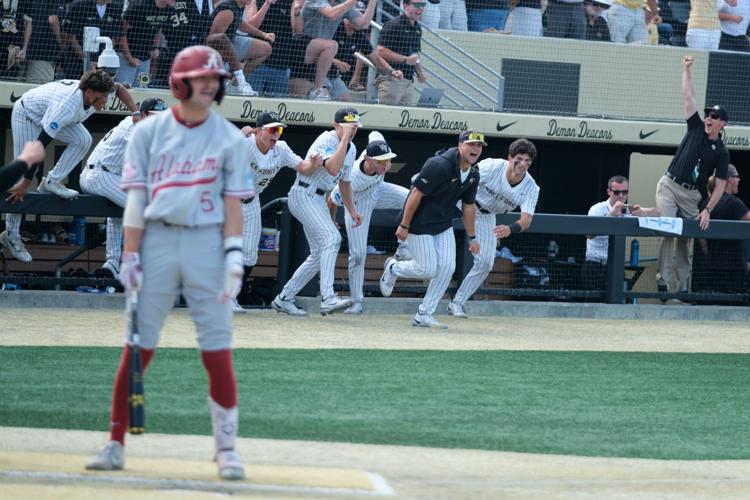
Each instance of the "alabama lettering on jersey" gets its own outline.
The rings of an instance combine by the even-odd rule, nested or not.
[[[125,148],[133,130],[135,124],[132,116],[127,116],[114,128],[109,131],[97,144],[87,160],[88,165],[105,166],[108,172],[117,174],[121,173],[125,152]]]
[[[532,176],[527,172],[521,182],[511,188],[506,175],[509,162],[504,159],[487,158],[477,164],[480,175],[480,181],[476,196],[476,200],[482,208],[496,214],[509,212],[520,206],[521,212],[534,214],[539,194],[539,188]]]
[[[251,135],[245,139],[249,153],[250,168],[254,181],[254,185],[256,196],[260,194],[274,178],[281,168],[285,167],[294,168],[304,160],[294,153],[285,141],[277,141],[274,147],[265,154],[261,153],[256,144],[255,136]]]
[[[252,177],[248,168],[249,158],[243,135],[236,127],[212,110],[204,122],[194,126],[187,126],[177,120],[173,107],[170,112],[164,112],[146,120],[134,129],[126,151],[121,187],[125,190],[136,188],[147,188],[148,204],[143,215],[147,221],[163,221],[171,224],[190,226],[213,224],[221,224],[224,219],[223,196],[250,198],[254,196]]]
[[[39,86],[24,93],[21,99],[22,104],[26,111],[27,116],[37,125],[41,126],[50,137],[55,138],[60,129],[66,126],[83,122],[97,110],[94,106],[90,106],[85,110],[83,106],[83,92],[78,88],[79,80],[60,80]]]
[[[333,190],[337,182],[341,180],[348,182],[350,178],[350,173],[356,158],[356,148],[353,143],[348,146],[346,155],[341,169],[338,175],[334,176],[327,171],[324,166],[318,169],[311,175],[307,176],[297,173],[297,179],[327,191]],[[335,130],[330,130],[320,134],[310,147],[305,158],[308,159],[316,153],[321,155],[324,161],[331,157],[335,152],[340,142]]]

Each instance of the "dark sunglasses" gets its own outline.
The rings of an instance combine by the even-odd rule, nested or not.
[[[417,9],[422,9],[426,7],[426,2],[414,2],[410,4],[415,7]]]
[[[712,119],[716,120],[721,118],[717,113],[713,112],[708,112],[710,113],[706,113],[705,116],[706,118],[710,117]]]
[[[629,190],[614,190],[610,189],[614,195],[619,196],[629,195]]]

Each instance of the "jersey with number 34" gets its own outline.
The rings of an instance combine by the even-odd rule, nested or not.
[[[135,126],[126,151],[121,187],[125,190],[146,187],[148,196],[148,203],[144,215],[147,221],[163,221],[171,224],[191,226],[222,223],[224,218],[223,196],[249,198],[254,196],[252,174],[247,167],[249,158],[243,135],[236,127],[212,110],[207,119],[198,125],[189,126],[178,120],[173,109],[141,122]]]

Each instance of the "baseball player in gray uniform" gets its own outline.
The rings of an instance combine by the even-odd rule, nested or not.
[[[362,218],[362,223],[356,226],[354,221],[348,212],[345,213],[345,226],[347,231],[349,252],[348,269],[350,294],[353,304],[343,312],[347,314],[363,314],[363,291],[368,232],[373,209],[398,209],[402,208],[408,194],[408,189],[391,183],[384,182],[384,177],[391,166],[391,159],[397,156],[391,149],[380,132],[374,131],[367,136],[369,141],[365,151],[355,163],[351,173],[351,185],[355,205]],[[335,187],[328,200],[331,215],[335,218],[336,209],[343,204],[339,187]],[[396,255],[399,260],[409,260],[408,247],[405,242],[400,242]]]
[[[127,146],[121,184],[128,196],[124,214],[125,240],[120,278],[128,297],[138,294],[138,324],[144,372],[158,343],[161,327],[179,292],[186,298],[196,329],[197,341],[209,383],[209,399],[219,476],[225,479],[243,479],[244,469],[235,448],[238,425],[237,391],[232,362],[232,312],[228,300],[238,293],[242,280],[242,220],[241,199],[254,196],[244,137],[240,131],[210,108],[213,101],[222,102],[227,75],[220,54],[207,46],[191,46],[176,54],[170,73],[170,90],[180,102],[168,111],[146,120],[135,128]],[[124,349],[113,390],[110,441],[103,446],[86,467],[95,470],[118,470],[124,467],[124,435],[128,425],[127,381],[129,349]]]
[[[167,106],[163,100],[151,97],[144,100],[140,105],[138,111],[125,118],[99,141],[88,158],[87,167],[83,168],[80,177],[80,184],[83,192],[106,197],[114,203],[124,208],[126,201],[126,193],[120,188],[122,167],[126,146],[136,123],[154,113],[166,110]],[[122,218],[107,218],[106,241],[106,260],[101,268],[111,273],[114,278],[118,278],[123,234]]]
[[[290,211],[302,223],[311,253],[272,302],[272,307],[278,311],[297,316],[306,315],[294,302],[294,297],[316,274],[320,272],[321,314],[326,315],[351,306],[351,300],[338,297],[333,290],[335,263],[341,241],[340,233],[330,216],[326,203],[326,193],[332,191],[338,181],[342,201],[357,227],[363,221],[353,202],[350,173],[356,157],[356,148],[352,142],[360,122],[360,116],[356,109],[347,107],[336,110],[334,130],[323,132],[309,148],[306,158],[310,159],[314,155],[322,155],[323,166],[309,175],[298,172],[296,181],[290,190],[288,200]]]
[[[464,225],[467,233],[470,251],[476,255],[481,247],[475,235],[475,217],[476,213],[475,198],[479,181],[479,172],[475,165],[485,145],[484,134],[473,130],[466,130],[460,134],[457,146],[438,153],[427,161],[414,180],[402,212],[402,218],[395,235],[400,239],[407,239],[414,260],[401,262],[392,257],[386,260],[384,272],[380,280],[381,294],[385,297],[390,296],[398,277],[425,279],[430,280],[424,299],[412,321],[413,326],[433,328],[448,328],[433,317],[439,301],[445,293],[455,269],[456,261],[456,249],[454,232],[452,224],[456,203],[461,202]]]
[[[540,191],[538,186],[528,171],[536,156],[536,146],[530,141],[524,138],[515,140],[510,146],[508,159],[487,158],[478,163],[480,177],[475,202],[477,213],[475,222],[476,234],[480,247],[479,253],[475,254],[472,268],[463,281],[453,299],[448,305],[448,314],[461,318],[467,318],[465,304],[481,285],[493,267],[498,240],[528,229],[532,221]],[[496,225],[496,214],[506,213],[515,209],[520,206],[521,216],[517,221],[509,225]]]
[[[66,146],[56,165],[42,180],[38,188],[38,192],[49,193],[68,199],[76,198],[79,192],[65,187],[62,183],[75,166],[83,159],[91,146],[92,138],[82,123],[95,112],[104,108],[111,93],[115,93],[132,112],[138,109],[126,88],[115,82],[103,69],[85,73],[80,81],[64,80],[48,83],[27,91],[14,105],[11,117],[14,147],[14,153],[18,156],[26,142],[37,139],[46,146],[54,139],[64,142]],[[7,214],[6,219],[6,231],[0,234],[0,244],[8,248],[15,258],[24,262],[30,262],[32,258],[20,239],[21,214]],[[32,181],[36,168],[29,170],[24,176],[10,191],[6,201],[13,203],[22,200]]]
[[[245,141],[250,157],[250,168],[254,181],[255,197],[243,200],[243,261],[245,269],[245,278],[249,277],[250,273],[258,258],[258,247],[262,229],[261,210],[259,198],[260,194],[270,183],[279,171],[285,167],[289,167],[304,175],[310,175],[322,165],[322,157],[318,154],[312,155],[309,159],[304,160],[293,152],[286,142],[279,140],[284,130],[287,126],[275,112],[264,112],[256,119],[255,129],[243,128],[243,132],[247,131],[248,135]],[[234,312],[246,312],[233,298],[232,305]]]

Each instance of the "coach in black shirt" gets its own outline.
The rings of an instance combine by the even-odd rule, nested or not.
[[[429,159],[415,178],[403,209],[400,223],[396,235],[400,242],[406,240],[413,254],[413,260],[400,262],[393,258],[386,259],[384,272],[379,283],[383,296],[390,296],[398,277],[424,279],[431,280],[424,298],[412,322],[412,326],[443,328],[448,327],[431,317],[448,286],[456,266],[456,245],[452,224],[457,202],[461,201],[463,220],[469,242],[469,250],[475,254],[479,252],[479,244],[475,237],[475,217],[476,213],[475,198],[479,181],[479,174],[476,164],[485,145],[484,134],[471,130],[460,133],[458,146],[441,152]]]
[[[45,83],[53,81],[55,76],[55,67],[54,62],[59,55],[61,43],[60,36],[60,26],[61,20],[65,15],[65,5],[63,0],[38,0],[31,3],[30,15],[33,20],[33,27],[26,57],[27,63],[25,81],[31,83]]]
[[[705,108],[705,123],[699,116],[692,86],[690,66],[694,63],[692,56],[685,56],[683,62],[682,86],[688,130],[677,150],[668,170],[657,184],[656,197],[657,208],[664,217],[698,218],[700,229],[708,229],[712,210],[715,208],[725,188],[729,158],[728,152],[721,139],[721,133],[728,120],[728,112],[719,105]],[[689,250],[691,243],[690,239],[661,238],[657,276],[657,285],[660,292],[668,292],[674,266],[677,289],[681,292],[687,290],[688,276],[690,267]],[[706,198],[706,182],[715,170],[716,188],[701,212],[698,208],[701,200]]]

